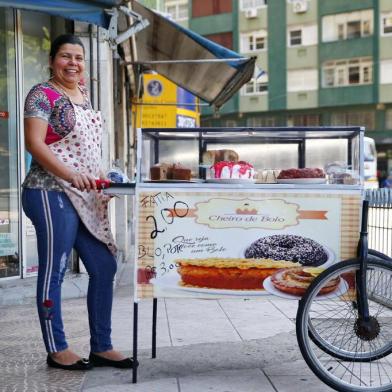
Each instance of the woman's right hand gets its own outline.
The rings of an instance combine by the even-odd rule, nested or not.
[[[77,173],[79,172],[74,172],[69,176],[68,180],[72,185],[74,187],[80,190],[81,191],[85,191],[90,192],[90,190],[97,190],[96,179],[96,178],[91,175],[87,174]]]

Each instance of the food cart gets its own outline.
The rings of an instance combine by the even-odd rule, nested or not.
[[[306,289],[302,283],[291,283],[305,274],[309,278],[339,261],[355,257],[359,234],[363,188],[363,129],[358,127],[294,127],[290,128],[213,128],[187,129],[138,129],[137,169],[134,224],[135,250],[133,356],[137,358],[138,301],[145,298],[153,298],[153,358],[156,353],[156,321],[157,299],[165,297],[215,298],[231,296],[240,297],[275,295],[297,301]],[[254,170],[248,178],[219,178],[211,169],[211,162],[206,162],[206,151],[234,151],[239,161],[246,161]],[[307,168],[324,174],[303,178],[281,178],[282,170]],[[167,178],[164,168],[166,164],[177,164],[179,168],[191,170],[191,177],[186,179]],[[162,178],[152,180],[150,175],[154,166],[162,170]],[[335,288],[344,291],[344,280],[325,295],[332,295]],[[135,367],[133,371],[133,382],[137,380]]]

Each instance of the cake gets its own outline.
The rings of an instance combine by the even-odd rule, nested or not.
[[[202,155],[202,163],[205,165],[212,165],[217,162],[222,161],[238,162],[239,158],[238,154],[233,150],[227,149],[223,149],[219,150],[212,150],[204,151]]]
[[[153,180],[160,180],[167,179],[168,177],[168,173],[170,169],[170,165],[165,163],[160,163],[155,165],[150,168],[150,179]]]
[[[325,178],[325,174],[323,170],[319,168],[302,168],[298,169],[296,168],[291,168],[289,169],[281,170],[277,178],[278,179],[293,179],[314,178]]]
[[[328,259],[329,255],[323,246],[312,239],[296,235],[284,234],[275,235],[263,237],[253,242],[245,251],[245,258],[267,258],[275,260],[285,260],[294,262],[302,265],[315,267],[324,264]]]
[[[150,168],[150,180],[165,180],[169,179],[184,180],[191,180],[191,170],[177,163],[175,164],[160,163],[155,165]]]
[[[171,168],[172,174],[172,179],[179,180],[188,180],[188,182],[191,178],[191,170],[182,166],[183,165],[178,164],[174,164]]]
[[[211,177],[217,179],[253,179],[255,174],[254,167],[250,164],[246,162],[242,161],[236,162],[225,161],[221,161],[214,164],[210,169]]]
[[[353,175],[348,172],[336,172],[329,175],[329,182],[333,184],[339,184],[354,185],[358,183],[358,180]]]
[[[277,271],[271,276],[271,283],[278,290],[288,294],[299,296],[304,295],[306,291],[315,278],[323,271],[323,269],[317,268],[296,267]],[[328,294],[336,290],[340,282],[340,277],[337,276],[326,283],[319,291],[318,295]]]
[[[295,266],[295,263],[284,261],[277,261],[269,259],[220,258],[208,258],[206,259],[182,259],[176,260],[177,270],[181,278],[180,285],[185,286],[209,288],[239,290],[262,290],[264,280],[280,268],[289,268]]]
[[[276,180],[280,170],[270,169],[262,169],[264,170],[259,170],[256,175],[257,181],[260,183],[276,183]]]

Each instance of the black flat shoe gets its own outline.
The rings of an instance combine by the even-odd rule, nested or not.
[[[117,361],[115,360],[111,360],[100,356],[93,353],[90,353],[89,360],[93,366],[100,367],[106,366],[124,369],[129,369],[133,368],[134,364],[134,362],[133,358],[126,358],[122,360]],[[139,364],[137,360],[136,362],[136,366],[140,365]]]
[[[66,370],[89,370],[93,368],[93,365],[88,361],[90,360],[84,359],[84,358],[70,365],[64,365],[57,362],[53,360],[53,359],[49,354],[47,357],[47,364],[49,367]]]

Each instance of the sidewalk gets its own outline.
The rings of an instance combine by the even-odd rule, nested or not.
[[[45,362],[45,355],[34,305],[0,306],[0,391],[9,392],[35,391],[66,392],[80,391],[91,392],[207,392],[295,392],[299,391],[316,392],[332,391],[314,376],[303,361],[296,342],[294,321],[297,302],[267,297],[249,300],[239,299],[206,300],[170,299],[158,300],[157,359],[151,359],[152,300],[141,301],[139,305],[139,359],[138,384],[132,384],[132,371],[100,368],[84,373],[48,369]],[[115,348],[131,355],[132,341],[132,318],[133,303],[130,286],[131,266],[127,264],[118,280],[113,311],[113,341]],[[89,350],[89,336],[85,298],[63,300],[64,323],[70,347],[87,357]]]

